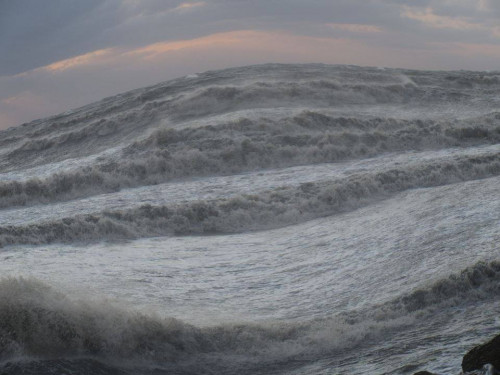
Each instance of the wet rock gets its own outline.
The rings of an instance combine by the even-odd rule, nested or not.
[[[475,347],[466,354],[463,358],[462,364],[462,368],[464,372],[470,372],[476,370],[481,370],[485,365],[490,364],[496,369],[500,369],[500,334],[488,342],[484,344]],[[493,368],[492,373],[496,373]]]

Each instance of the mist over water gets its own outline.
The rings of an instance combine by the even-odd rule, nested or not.
[[[362,374],[371,373],[412,374],[420,369],[458,375],[462,354],[497,331],[500,270],[500,144],[500,74],[480,72],[435,72],[320,65],[263,65],[201,73],[118,95],[64,114],[0,132],[0,366],[4,372],[15,374],[57,374],[67,371],[77,374]]]

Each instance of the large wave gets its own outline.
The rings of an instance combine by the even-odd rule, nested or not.
[[[0,147],[11,156],[0,164],[0,168],[15,168],[21,166],[38,165],[48,160],[56,161],[71,157],[85,156],[90,152],[95,152],[139,136],[162,121],[175,124],[185,120],[237,111],[243,109],[257,110],[264,108],[348,108],[354,105],[360,108],[409,105],[408,109],[422,108],[422,114],[434,107],[442,110],[442,106],[459,109],[466,107],[471,109],[494,110],[498,80],[497,74],[464,72],[460,74],[441,72],[427,72],[335,66],[309,65],[264,65],[231,69],[215,72],[206,72],[193,79],[177,79],[154,86],[125,93],[60,115],[37,121],[0,132]]]
[[[229,174],[266,168],[274,168],[315,163],[332,162],[349,159],[370,157],[389,152],[435,149],[497,143],[500,139],[500,127],[497,113],[460,121],[402,120],[387,118],[361,118],[338,117],[317,112],[306,111],[294,117],[277,120],[266,119],[254,120],[245,119],[217,125],[183,129],[162,129],[124,148],[119,158],[113,160],[58,173],[42,178],[31,178],[0,183],[0,208],[66,200],[115,191],[125,188],[160,183],[186,177]],[[41,148],[56,147],[55,154],[60,152],[58,143],[53,139],[47,143],[27,143],[10,153],[18,157],[28,150],[37,154]],[[93,141],[86,131],[76,136],[71,133],[63,135],[59,142],[73,142],[73,137]]]
[[[197,327],[175,319],[129,311],[108,302],[72,298],[36,280],[8,278],[0,281],[0,367],[13,373],[41,373],[45,366],[53,370],[58,367],[74,368],[76,374],[92,368],[105,374],[117,373],[135,368],[144,369],[133,373],[172,373],[254,373],[258,370],[277,371],[303,365],[318,358],[327,357],[354,347],[360,350],[368,343],[389,338],[403,327],[421,323],[444,309],[497,298],[500,291],[500,262],[494,261],[489,263],[478,263],[460,272],[382,304],[359,310],[304,322],[279,322],[230,324],[207,327]]]
[[[8,226],[0,227],[0,245],[25,244],[38,244],[56,242],[91,241],[105,239],[126,239],[149,236],[222,233],[230,233],[260,229],[266,229],[299,223],[311,219],[343,212],[389,197],[396,193],[409,189],[435,186],[500,175],[500,155],[496,153],[482,155],[464,157],[448,160],[434,161],[377,172],[356,174],[343,179],[305,183],[298,186],[285,186],[273,190],[221,199],[190,202],[168,206],[144,205],[136,208],[70,217],[59,220],[43,222],[21,226]]]
[[[313,353],[324,351],[323,344],[328,346],[329,351],[356,345],[365,334],[360,331],[348,333],[342,324],[330,323],[321,324],[323,331],[313,323],[298,323],[274,322],[255,324],[231,324],[208,327],[197,327],[172,318],[166,318],[127,311],[101,301],[80,301],[72,299],[35,280],[17,279],[4,279],[0,284],[0,360],[10,362],[3,368],[11,366],[19,358],[36,358],[40,361],[62,359],[70,363],[72,358],[89,358],[124,368],[158,368],[166,373],[211,373],[215,372],[250,373],[254,370],[268,366],[282,366],[288,363],[307,361]],[[327,326],[332,336],[327,339],[324,335]],[[351,343],[345,342],[350,335]]]

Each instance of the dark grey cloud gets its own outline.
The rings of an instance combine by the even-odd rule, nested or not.
[[[84,1],[72,0],[58,0],[42,1],[32,0],[10,1],[0,1],[0,75],[18,73],[39,66],[79,53],[87,48],[92,48],[86,40],[86,34],[93,34],[88,32],[97,21],[93,16],[97,14],[96,10],[101,4],[103,0],[88,0]]]

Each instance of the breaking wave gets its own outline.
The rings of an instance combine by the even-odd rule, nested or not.
[[[494,73],[461,72],[461,74],[396,70],[380,70],[371,68],[313,65],[271,65],[229,69],[216,72],[206,72],[193,79],[178,79],[111,97],[72,111],[3,131],[0,140],[2,148],[10,151],[10,158],[3,167],[25,166],[80,156],[89,151],[96,152],[109,146],[142,134],[162,121],[173,123],[199,117],[233,112],[241,109],[284,108],[343,108],[347,106],[400,105],[409,104],[414,108],[420,106],[431,108],[441,105],[485,107],[495,103],[495,90],[498,86],[498,75]]]
[[[500,292],[500,262],[495,261],[488,263],[478,263],[458,273],[380,305],[372,306],[366,309],[304,322],[279,322],[230,324],[207,327],[199,327],[174,319],[125,310],[107,302],[72,298],[36,280],[8,278],[0,281],[0,368],[9,373],[45,374],[44,370],[65,366],[78,374],[90,369],[106,374],[120,374],[135,368],[134,373],[201,373],[250,373],[298,367],[322,357],[326,357],[350,348],[360,350],[370,343],[388,339],[401,328],[420,324],[444,309],[496,298]]]
[[[217,125],[182,129],[160,129],[143,139],[134,142],[122,150],[119,158],[53,174],[47,177],[34,177],[0,183],[0,208],[61,201],[116,191],[125,188],[156,184],[188,177],[231,174],[267,168],[276,168],[371,157],[386,153],[414,150],[432,150],[450,147],[462,147],[485,144],[497,144],[500,140],[499,113],[494,113],[476,118],[458,121],[402,120],[387,118],[368,118],[364,119],[334,116],[316,112],[307,111],[293,117],[276,120],[267,119],[253,120],[245,119]],[[82,138],[90,142],[95,131],[93,127],[90,133],[76,136],[71,133],[58,136],[63,139],[24,144],[10,154],[22,159],[27,149],[37,155],[42,149],[56,147],[55,154],[60,154],[58,142],[71,142]],[[86,147],[85,141],[79,147]]]
[[[252,230],[273,228],[297,223],[316,218],[348,211],[412,188],[431,187],[500,175],[500,153],[455,158],[451,160],[434,161],[376,172],[368,172],[349,176],[343,179],[305,183],[298,186],[286,186],[256,194],[241,195],[231,198],[193,202],[167,206],[144,205],[136,208],[70,217],[55,221],[41,222],[24,226],[10,226],[0,227],[0,245],[25,244],[39,244],[55,242],[90,241],[105,239],[126,239],[149,236],[224,233],[231,233]]]
[[[382,310],[387,311],[388,306],[392,311],[403,310],[410,312],[418,311],[423,309],[437,305],[441,306],[455,306],[465,302],[469,303],[496,297],[500,294],[500,261],[496,260],[489,262],[479,262],[472,266],[465,269],[457,274],[453,274],[448,277],[437,281],[425,287],[418,289],[407,295],[401,297],[382,307]]]
[[[370,324],[351,327],[341,320],[299,323],[274,322],[255,324],[231,324],[208,327],[197,327],[172,318],[166,318],[127,311],[103,302],[74,300],[35,280],[17,279],[4,279],[0,284],[0,332],[2,339],[0,343],[0,361],[9,363],[3,367],[15,367],[16,358],[36,358],[42,363],[47,360],[57,363],[80,364],[72,358],[90,358],[79,366],[119,366],[123,368],[158,368],[165,373],[211,373],[216,372],[247,373],[270,366],[293,366],[294,361],[300,364],[322,353],[342,350],[357,345],[365,339],[382,333],[384,328],[389,328],[391,324],[374,324],[372,333],[365,330]]]

